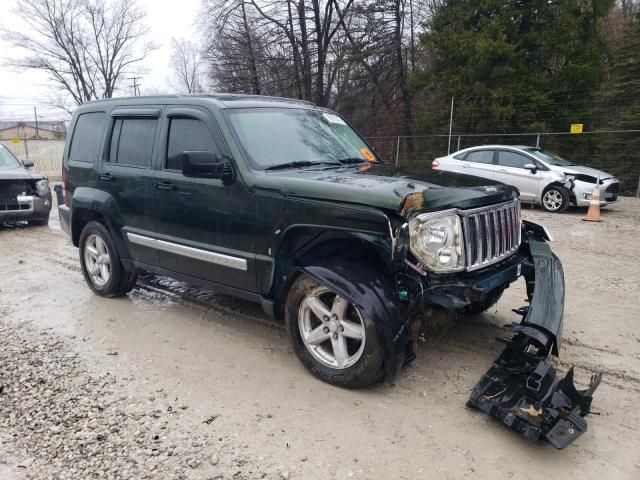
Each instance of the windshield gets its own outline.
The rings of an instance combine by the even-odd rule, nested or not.
[[[17,168],[21,166],[21,164],[6,147],[0,145],[0,170],[7,169],[12,169]]]
[[[558,166],[571,166],[576,164],[563,158],[556,154],[550,151],[544,149],[534,148],[527,148],[526,151],[541,160],[551,165]]]
[[[250,160],[256,168],[264,169],[286,164],[294,166],[306,166],[325,163],[337,164],[343,160],[375,161],[376,158],[362,138],[337,114],[307,109],[273,108],[255,108],[253,109],[234,109],[227,112],[230,122]]]

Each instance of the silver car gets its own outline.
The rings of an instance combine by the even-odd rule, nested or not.
[[[547,150],[535,147],[498,145],[486,145],[464,149],[444,157],[436,158],[431,165],[434,169],[467,174],[496,180],[516,187],[520,190],[521,201],[540,205],[546,210],[552,212],[562,212],[571,204],[578,206],[589,206],[596,183],[600,181],[600,206],[617,201],[620,189],[619,180],[605,172],[573,163]]]

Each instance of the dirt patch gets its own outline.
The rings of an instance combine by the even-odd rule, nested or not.
[[[41,377],[100,406],[103,399],[115,399],[114,410],[126,412],[121,435],[100,440],[91,458],[106,459],[106,472],[121,459],[139,479],[144,473],[154,478],[354,478],[525,478],[596,476],[637,479],[640,474],[640,416],[636,411],[640,390],[640,337],[636,323],[640,315],[640,201],[626,198],[603,211],[604,223],[583,223],[584,209],[553,216],[536,209],[524,209],[523,217],[546,224],[556,239],[553,247],[565,266],[567,293],[564,336],[559,363],[561,372],[577,364],[578,383],[587,384],[591,371],[604,371],[603,385],[597,391],[587,433],[562,452],[543,444],[532,444],[491,419],[464,406],[472,387],[502,347],[493,338],[503,333],[506,324],[517,319],[510,310],[523,304],[524,286],[519,283],[508,289],[496,308],[482,315],[469,317],[421,345],[416,363],[402,372],[395,387],[384,385],[364,391],[346,391],[321,383],[309,375],[294,357],[283,329],[264,316],[258,306],[208,292],[190,293],[187,286],[156,279],[121,299],[102,299],[91,294],[77,269],[77,251],[60,231],[44,227],[0,229],[0,331],[2,381],[10,388],[0,395],[0,477],[14,478],[46,472],[56,478],[88,478],[66,471],[64,443],[42,448],[49,440],[46,430],[28,430],[25,414],[46,410],[39,398],[47,398],[36,380]],[[159,464],[161,475],[148,470],[158,458],[146,456],[148,435],[140,445],[134,435],[140,424],[136,412],[150,414],[161,412],[148,420],[149,432],[170,431],[162,445],[184,445],[173,458]],[[47,362],[69,357],[74,369],[41,370],[30,365],[38,356]],[[110,411],[105,408],[88,431],[89,437],[109,430]],[[66,426],[70,414],[62,406],[56,421],[73,431],[83,423]],[[19,365],[31,373],[22,385],[11,367]],[[113,380],[102,394],[99,389],[106,378]],[[55,404],[65,396],[62,391],[50,398]],[[188,407],[168,414],[168,408]],[[192,469],[186,459],[198,462]]]

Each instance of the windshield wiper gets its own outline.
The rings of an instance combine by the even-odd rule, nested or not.
[[[311,166],[320,165],[340,165],[340,163],[336,161],[332,162],[320,161],[291,161],[293,162],[288,162],[280,164],[272,165],[265,168],[264,170],[275,170],[291,168],[295,168]]]
[[[349,158],[345,158],[337,160],[339,162],[344,165],[345,164],[351,164],[367,162],[367,160],[357,157],[347,157]]]

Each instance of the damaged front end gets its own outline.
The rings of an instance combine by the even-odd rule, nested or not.
[[[556,371],[547,358],[552,354],[557,355],[561,335],[565,287],[562,265],[545,241],[529,238],[528,245],[531,256],[531,265],[523,271],[531,301],[528,306],[513,311],[523,316],[521,323],[512,325],[511,330],[515,335],[509,339],[498,339],[506,343],[506,347],[473,389],[468,405],[483,411],[531,440],[546,438],[555,448],[564,448],[586,431],[587,424],[584,418],[590,411],[593,394],[602,379],[600,374],[592,376],[589,388],[580,392],[573,383],[573,368],[561,379],[556,378]],[[531,236],[535,237],[537,225],[525,222]]]

